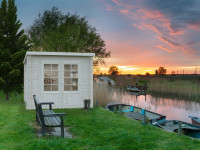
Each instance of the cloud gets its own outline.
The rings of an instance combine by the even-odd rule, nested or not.
[[[156,37],[159,39],[164,42],[168,44],[172,47],[175,47],[173,46],[178,47],[182,47],[180,46],[182,45],[177,42],[175,42],[166,37]]]
[[[155,46],[161,49],[170,53],[172,53],[174,51],[172,50],[160,45]]]
[[[175,31],[178,31],[179,29],[187,27],[189,25],[194,25],[194,24],[199,26],[200,25],[198,21],[200,19],[198,19],[200,15],[200,1],[198,0],[169,0],[165,1],[159,0],[142,0],[145,8],[146,8],[149,10],[156,10],[160,12],[164,15],[170,19],[170,28]]]
[[[127,0],[113,0],[111,1],[119,7],[118,11],[132,21],[132,26],[138,29],[142,30],[146,30],[148,29],[155,32],[158,35],[154,35],[154,37],[167,44],[172,48],[171,51],[177,50],[188,53],[188,51],[197,52],[200,48],[199,44],[193,43],[195,37],[185,37],[185,33],[190,30],[194,32],[200,31],[200,23],[199,19],[200,13],[200,0],[169,0],[165,1],[161,0],[131,0],[133,1]],[[167,47],[159,47],[162,49]],[[187,44],[192,42],[192,45]],[[160,42],[156,44],[161,45]],[[199,37],[198,39],[200,39],[200,35]]]

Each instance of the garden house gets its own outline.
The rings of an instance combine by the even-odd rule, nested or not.
[[[80,108],[84,107],[84,99],[91,99],[91,107],[93,107],[93,59],[94,53],[87,53],[53,52],[32,52],[28,51],[24,59],[24,98],[26,109],[35,109],[33,98],[35,94],[40,102],[54,102],[53,107],[58,108]]]

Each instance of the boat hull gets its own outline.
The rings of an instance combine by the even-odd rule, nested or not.
[[[200,127],[200,118],[196,117],[188,116],[191,118],[192,124],[199,125]]]
[[[191,136],[189,137],[200,139],[200,126],[196,125],[181,121],[175,120],[168,120],[166,121],[158,124],[156,125],[166,131],[171,132],[172,132],[178,133],[179,122],[181,122],[182,128],[182,133],[187,136]]]
[[[153,125],[158,122],[162,122],[166,121],[166,116],[159,114],[157,114],[157,113],[142,109],[142,108],[137,107],[129,105],[123,104],[119,104],[120,103],[116,104],[109,104],[105,107],[108,109],[112,111],[114,111],[114,106],[116,106],[117,110],[119,109],[119,105],[123,106],[122,107],[122,111],[126,117],[127,116],[129,118],[136,120],[142,120],[142,121],[144,120],[144,116],[145,116],[149,119],[149,123],[151,123]]]

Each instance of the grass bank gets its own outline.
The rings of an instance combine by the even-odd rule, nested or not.
[[[141,122],[131,120],[123,116],[118,115],[100,108],[96,108],[88,110],[78,109],[70,109],[54,110],[57,112],[64,112],[68,114],[64,118],[65,126],[69,126],[71,131],[74,135],[74,139],[65,139],[58,137],[53,137],[37,138],[36,131],[31,124],[35,121],[35,111],[29,111],[25,110],[23,100],[23,95],[17,95],[13,94],[9,102],[5,102],[5,96],[0,92],[0,149],[5,150],[24,150],[28,149],[33,150],[38,149],[42,150],[71,149],[109,149],[107,150],[114,149],[163,149],[198,149],[200,146],[200,141],[196,140],[183,136],[179,137],[179,136],[173,133],[168,133],[158,128],[150,126],[145,126],[141,125]]]

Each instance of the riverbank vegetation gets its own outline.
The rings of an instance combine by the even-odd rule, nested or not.
[[[4,150],[13,149],[18,149],[22,150],[35,149],[45,150],[58,149],[122,149],[168,149],[198,149],[200,146],[200,141],[185,136],[181,136],[181,137],[174,133],[169,133],[155,127],[142,125],[141,122],[129,119],[124,116],[118,115],[99,107],[88,110],[78,109],[70,109],[54,110],[57,112],[64,112],[68,114],[64,119],[65,126],[68,126],[70,131],[74,136],[72,139],[69,139],[51,136],[39,138],[37,137],[36,130],[33,126],[33,124],[35,121],[35,110],[25,110],[23,99],[23,95],[12,94],[9,103],[4,100],[5,95],[0,92],[0,139],[0,149]]]
[[[136,85],[136,80],[139,86],[144,86],[146,80],[148,88],[147,93],[150,93],[154,95],[167,96],[181,99],[192,100],[200,101],[200,76],[196,75],[156,75],[158,76],[152,75],[134,75],[136,76],[128,75],[117,75],[113,76],[108,76],[111,78],[115,81],[117,87],[122,90],[126,90],[127,85]]]

